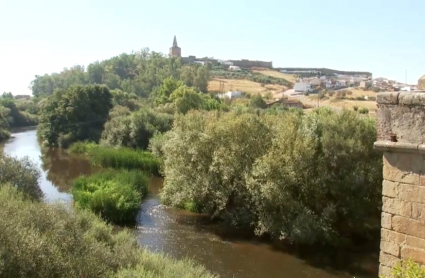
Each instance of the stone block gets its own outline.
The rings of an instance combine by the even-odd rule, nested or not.
[[[399,105],[407,105],[424,106],[425,104],[425,93],[405,92],[401,92],[398,97],[398,101]]]
[[[399,198],[402,200],[410,202],[424,203],[425,201],[425,187],[417,185],[405,184],[400,183],[399,188]]]
[[[419,184],[419,173],[422,172],[423,163],[422,155],[418,155],[397,153],[389,153],[384,153],[383,174],[384,179],[389,181],[405,183],[410,184]]]
[[[382,212],[381,215],[381,227],[387,229],[391,229],[392,227],[392,222],[391,224],[392,219],[392,215],[388,213],[384,212]]]
[[[413,248],[409,246],[404,246],[401,251],[401,258],[404,259],[411,259],[414,261],[415,261],[420,264],[425,264],[425,250],[417,249],[418,248]]]
[[[392,197],[394,198],[398,196],[398,185],[399,183],[386,180],[383,181],[383,186],[382,193],[383,195],[388,197]]]
[[[391,198],[383,196],[383,204],[382,211],[388,213],[395,215],[399,215],[407,217],[411,217],[412,209],[412,205],[410,202],[406,202],[401,200],[397,198]]]
[[[399,258],[383,252],[380,252],[379,261],[381,264],[382,265],[389,266],[387,267],[393,268],[401,261]]]
[[[394,256],[399,257],[400,253],[400,245],[392,242],[385,241],[381,239],[380,246],[380,250],[385,253],[390,254]]]
[[[425,222],[425,205],[420,203],[412,203],[412,218],[418,220]]]
[[[387,278],[392,277],[392,268],[389,267],[384,265],[380,265],[379,268],[379,275],[380,277],[384,277]]]
[[[385,241],[395,243],[400,245],[404,245],[406,241],[406,237],[408,237],[404,234],[403,234],[383,228],[382,230],[381,228],[381,239]]]
[[[413,248],[417,248],[425,250],[425,239],[418,238],[410,236],[406,236],[406,246],[412,247]]]
[[[392,228],[394,231],[408,235],[420,238],[425,238],[425,224],[424,222],[400,216],[393,216],[391,220]]]
[[[396,92],[383,92],[377,94],[377,103],[380,104],[398,104],[398,97],[400,93]]]

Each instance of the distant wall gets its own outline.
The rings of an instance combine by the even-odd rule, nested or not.
[[[229,60],[232,62],[234,66],[238,66],[244,68],[258,67],[267,68],[273,68],[272,62],[258,61],[254,61],[248,60],[242,59],[244,60]]]
[[[381,224],[380,265],[379,274],[389,277],[391,270],[399,261],[409,258],[425,266],[425,127],[425,93],[399,92],[379,93],[377,97],[378,110],[377,119],[378,141],[374,143],[374,148],[383,151],[383,185],[382,189],[383,201]],[[397,143],[390,140],[392,135],[397,137]]]

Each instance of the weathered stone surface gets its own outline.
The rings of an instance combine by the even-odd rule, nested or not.
[[[382,265],[387,266],[391,268],[395,267],[401,260],[397,257],[391,255],[383,252],[380,252],[380,255],[379,260],[381,264]]]
[[[393,230],[400,233],[405,233],[403,234],[409,235],[420,238],[425,238],[425,224],[424,222],[400,216],[394,216],[391,221],[392,227]]]
[[[415,237],[410,236],[406,236],[406,245],[415,248],[417,248],[425,250],[425,239],[423,239]]]
[[[390,229],[383,229],[385,228],[381,229],[381,239],[385,241],[395,243],[400,245],[404,245],[406,241],[407,236],[404,234],[398,233],[394,231],[388,230]]]
[[[384,212],[382,212],[381,215],[381,227],[386,229],[390,229],[392,228],[392,224],[391,221],[392,219],[392,215],[388,213]]]
[[[408,246],[404,246],[401,251],[401,258],[404,259],[411,259],[421,264],[425,264],[425,250],[423,250],[415,248]]]
[[[425,95],[424,93],[416,92],[401,92],[399,95],[398,99],[399,105],[415,105],[424,106],[425,104]]]
[[[379,268],[379,275],[385,277],[392,277],[392,268],[388,267],[389,266],[380,265]]]
[[[390,134],[396,134],[398,142],[402,142],[419,144],[423,144],[425,141],[425,118],[425,106],[419,105],[404,105],[384,104],[380,104],[377,113],[377,122],[378,140],[385,140],[390,141]],[[415,101],[418,99],[422,99],[425,97],[425,93],[416,93],[424,96],[416,96]]]
[[[424,163],[422,155],[415,154],[417,155],[402,153],[390,153],[386,152],[384,155],[383,172],[383,176],[385,180],[410,184],[419,184],[419,175],[422,171]]]
[[[417,220],[424,221],[425,223],[425,205],[420,203],[412,203],[412,218]]]
[[[398,104],[398,102],[399,92],[383,92],[377,94],[377,103],[380,104]]]
[[[424,203],[425,201],[425,187],[420,186],[418,185],[404,184],[400,183],[399,188],[399,198],[402,200],[411,202]]]
[[[407,217],[411,217],[412,208],[412,204],[409,202],[405,202],[397,198],[391,198],[383,196],[383,204],[382,211],[395,215],[399,215]]]
[[[384,179],[383,184],[382,194],[385,196],[394,198],[398,196],[398,187],[399,183],[386,180],[385,181]]]
[[[381,251],[386,253],[398,257],[400,254],[400,245],[397,244],[392,242],[388,242],[381,239],[380,248]]]

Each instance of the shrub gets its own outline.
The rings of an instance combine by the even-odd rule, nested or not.
[[[163,146],[165,182],[161,197],[165,203],[180,207],[192,202],[202,204],[202,211],[235,225],[252,226],[258,235],[267,234],[299,243],[311,244],[318,243],[343,245],[355,235],[368,236],[372,229],[379,229],[379,205],[381,201],[382,161],[380,154],[372,149],[377,133],[372,119],[360,117],[352,111],[333,112],[329,109],[321,108],[305,115],[291,110],[275,115],[229,113],[224,115],[191,113],[184,117],[178,117]]]
[[[411,260],[407,260],[397,264],[393,269],[391,277],[381,277],[384,278],[420,278],[425,277],[425,269],[416,263]]]
[[[255,108],[260,108],[265,109],[267,106],[266,102],[264,100],[261,95],[256,95],[252,97],[250,101],[250,105]]]
[[[74,181],[72,191],[76,205],[84,209],[89,209],[107,221],[117,224],[133,223],[140,208],[141,199],[147,193],[148,183],[148,178],[143,173],[136,171],[113,171],[110,170],[98,173],[88,177],[82,176]]]
[[[137,243],[132,234],[127,230],[115,231],[113,226],[106,224],[93,214],[76,208],[72,213],[64,206],[27,201],[22,195],[10,187],[0,186],[0,202],[2,207],[0,211],[0,276],[21,278],[28,277],[65,277],[69,278],[90,277],[168,277],[173,278],[182,277],[205,278],[214,276],[201,267],[188,260],[179,261],[148,252],[138,247]]]
[[[39,200],[43,198],[43,194],[38,184],[38,181],[40,177],[40,172],[38,168],[28,157],[20,158],[20,159],[4,155],[3,154],[0,158],[0,184],[8,184],[16,188],[27,196],[35,200]]]
[[[356,111],[358,111],[359,106],[358,108],[358,106],[353,106],[353,110]]]
[[[168,114],[157,112],[148,108],[146,109],[142,109],[128,116],[112,118],[105,125],[102,135],[101,144],[105,146],[114,147],[124,147],[146,149],[148,146],[150,138],[156,133],[168,131],[171,127],[173,119],[173,116]]]
[[[78,142],[73,144],[70,148],[70,153],[83,153],[88,156],[93,164],[103,167],[108,167],[118,169],[127,169],[129,170],[134,169],[149,172],[153,174],[158,174],[158,169],[159,161],[152,153],[145,151],[129,149],[130,148],[110,148],[97,145],[93,143],[82,142]]]
[[[366,108],[361,108],[357,111],[361,114],[368,114],[369,112],[370,111]]]

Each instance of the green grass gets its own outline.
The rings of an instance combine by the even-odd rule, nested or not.
[[[97,214],[105,220],[117,224],[127,224],[134,223],[137,214],[140,209],[140,204],[143,197],[147,194],[148,184],[148,177],[142,172],[135,170],[130,171],[124,170],[114,171],[116,170],[106,170],[90,176],[81,176],[74,181],[72,191],[76,205],[81,208],[88,209]]]
[[[153,254],[140,248],[131,232],[125,229],[119,232],[114,231],[114,227],[105,223],[92,213],[88,211],[76,208],[72,212],[63,205],[31,201],[26,198],[16,189],[9,186],[0,186],[0,276],[5,278],[12,277],[20,278],[29,277],[37,278],[46,277],[69,278],[92,277],[102,277],[181,278],[211,278],[216,277],[201,267],[186,259],[180,261],[158,254]]]
[[[152,153],[145,151],[129,149],[130,148],[113,148],[105,147],[92,143],[82,142],[78,142],[71,145],[69,149],[70,153],[76,153],[85,154],[90,157],[92,163],[99,166],[120,169],[126,169],[128,170],[135,169],[148,172],[157,176],[158,173],[159,161]]]

